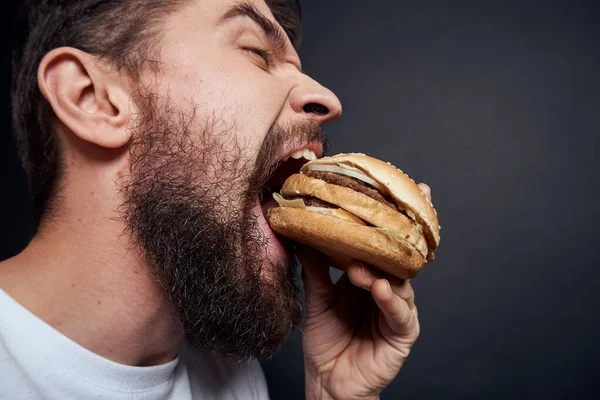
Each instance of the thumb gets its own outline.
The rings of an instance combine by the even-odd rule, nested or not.
[[[309,318],[312,316],[317,315],[330,308],[333,303],[335,295],[335,287],[331,279],[329,272],[330,261],[327,256],[311,248],[304,246],[298,246],[296,254],[302,266],[302,278],[304,283],[304,287],[306,300],[306,317]]]

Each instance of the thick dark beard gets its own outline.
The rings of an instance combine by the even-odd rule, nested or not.
[[[298,265],[280,265],[266,259],[268,239],[259,227],[254,210],[259,195],[275,165],[285,140],[324,140],[320,129],[313,123],[296,124],[285,128],[274,125],[266,137],[255,164],[250,166],[249,158],[237,143],[227,149],[219,140],[234,135],[221,128],[214,118],[200,124],[195,114],[186,114],[153,95],[146,95],[139,98],[140,112],[133,130],[135,139],[131,146],[131,176],[124,190],[125,200],[122,207],[122,215],[136,248],[140,249],[150,268],[151,273],[164,289],[176,312],[189,344],[194,348],[241,360],[270,357],[277,351],[303,317],[299,286]],[[209,171],[220,171],[213,178],[207,177]]]

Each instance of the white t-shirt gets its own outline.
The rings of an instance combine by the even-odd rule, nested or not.
[[[74,400],[99,399],[121,400],[162,399],[186,400],[191,399],[268,399],[268,391],[263,373],[257,361],[244,364],[225,361],[214,356],[201,355],[185,347],[176,359],[166,364],[149,367],[136,367],[119,364],[106,359],[82,347],[57,331],[23,307],[0,289],[0,400],[41,399]]]

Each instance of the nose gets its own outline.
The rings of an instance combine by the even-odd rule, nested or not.
[[[342,113],[342,106],[340,101],[334,93],[306,75],[304,75],[303,82],[295,87],[290,94],[289,100],[291,107],[297,114],[301,114],[306,117],[311,119],[321,125],[334,120],[340,117]]]

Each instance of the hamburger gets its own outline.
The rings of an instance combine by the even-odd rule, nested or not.
[[[292,240],[312,247],[336,259],[356,259],[402,279],[414,278],[422,269],[424,264],[433,260],[440,240],[440,228],[436,212],[431,202],[409,176],[390,164],[366,155],[354,153],[338,155],[312,160],[302,166],[301,171],[288,177],[278,193],[272,193],[278,205],[268,210],[268,221],[274,231]]]

